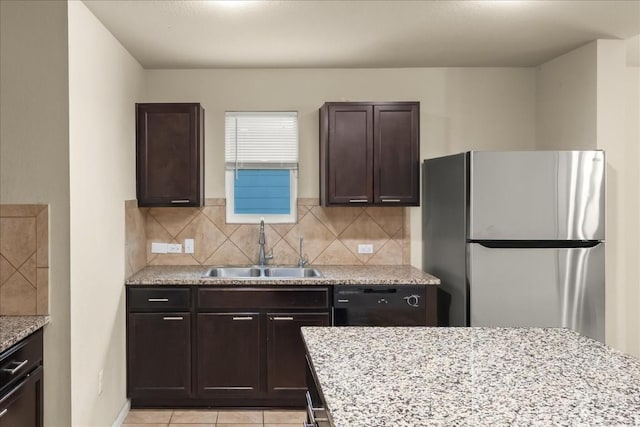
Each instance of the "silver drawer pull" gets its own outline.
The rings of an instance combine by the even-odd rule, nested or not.
[[[400,202],[400,199],[382,199],[381,201],[384,203],[385,202]]]
[[[338,303],[347,303],[350,301],[347,299],[338,299]]]
[[[185,319],[181,316],[177,316],[173,317],[167,316],[169,317],[163,317],[163,320],[170,321],[180,321]]]
[[[186,199],[181,199],[177,200],[171,200],[171,203],[174,204],[181,204],[190,203],[190,200]]]
[[[274,317],[271,319],[278,321],[290,321],[295,319],[292,317]]]
[[[149,297],[148,302],[167,302],[170,300],[167,298],[150,298]]]
[[[8,411],[8,408],[6,408],[1,412],[0,413],[0,418],[4,416]]]
[[[231,319],[235,321],[244,320],[253,320],[253,317],[251,316],[235,316]]]
[[[13,369],[5,368],[2,369],[3,372],[7,372],[11,375],[15,375],[14,374],[28,363],[28,360],[25,360],[21,362],[11,362],[14,363],[18,363],[18,365],[14,368]]]
[[[367,203],[368,201],[368,199],[351,199],[350,198],[349,203]]]

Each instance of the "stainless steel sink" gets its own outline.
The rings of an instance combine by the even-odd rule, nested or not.
[[[204,275],[204,277],[217,277],[240,278],[257,278],[261,276],[262,272],[260,268],[254,267],[211,267]]]
[[[240,279],[283,279],[306,278],[316,278],[323,277],[322,273],[317,269],[307,267],[303,268],[293,267],[262,267],[258,266],[244,267],[232,267],[222,266],[220,267],[212,267],[206,271],[203,277],[229,278]]]
[[[271,267],[265,269],[265,276],[272,278],[307,278],[322,277],[320,271],[314,268],[281,267]]]

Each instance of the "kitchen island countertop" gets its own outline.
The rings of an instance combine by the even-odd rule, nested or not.
[[[37,316],[0,316],[0,352],[4,351],[24,338],[41,328],[50,321],[50,316]]]
[[[404,426],[411,427],[441,425],[475,426],[492,425],[640,425],[640,360],[620,352],[570,330],[559,328],[431,328],[413,327],[381,328],[367,327],[316,328],[302,327],[303,337],[329,417],[334,427]]]
[[[126,285],[251,285],[281,285],[285,284],[321,286],[326,285],[437,285],[441,283],[439,279],[414,267],[406,265],[390,266],[323,266],[311,266],[321,271],[324,277],[316,278],[274,279],[249,279],[202,277],[209,267],[205,266],[148,266],[124,281]]]

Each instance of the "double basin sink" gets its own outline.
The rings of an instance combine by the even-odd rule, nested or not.
[[[307,278],[319,278],[323,277],[322,273],[317,269],[308,267],[286,267],[251,266],[247,267],[213,267],[207,270],[203,277],[227,278],[242,279],[284,279]]]

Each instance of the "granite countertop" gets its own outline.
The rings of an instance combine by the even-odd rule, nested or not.
[[[0,316],[0,352],[4,351],[24,338],[41,328],[46,324],[49,323],[50,317],[48,316]]]
[[[148,266],[125,281],[125,285],[272,285],[277,284],[314,285],[360,284],[369,285],[403,284],[436,285],[440,283],[439,279],[412,266],[311,266],[321,271],[324,277],[320,278],[272,279],[247,279],[202,277],[209,267],[205,266]]]
[[[640,360],[617,351],[568,329],[556,328],[443,328],[399,327],[395,328],[359,327],[310,328],[302,327],[303,335],[330,419],[334,427],[406,426],[410,427],[444,425],[468,426],[511,425],[578,425],[601,426],[640,425]]]

